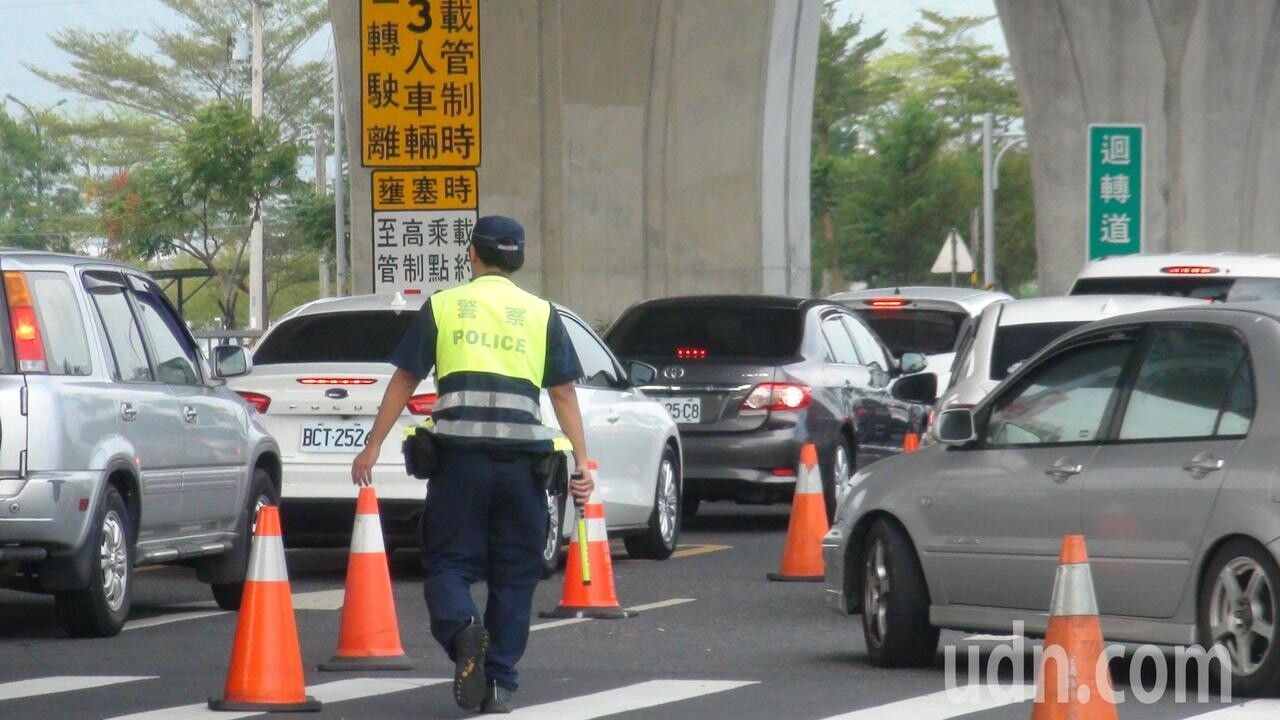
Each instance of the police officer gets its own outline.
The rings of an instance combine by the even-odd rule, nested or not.
[[[585,502],[594,488],[574,385],[582,370],[557,312],[550,303],[516,287],[509,276],[524,265],[524,232],[517,220],[489,215],[476,222],[468,250],[473,278],[468,284],[435,293],[422,307],[391,359],[397,369],[388,384],[366,447],[352,463],[353,483],[369,485],[378,450],[422,379],[435,369],[438,398],[433,411],[434,435],[439,451],[439,465],[429,482],[422,526],[422,562],[425,570],[424,593],[431,619],[431,633],[455,662],[454,695],[459,706],[469,711],[510,712],[510,694],[517,688],[516,664],[527,647],[533,592],[539,580],[548,522],[546,495],[535,479],[535,463],[567,436],[577,468],[568,488],[577,503]],[[540,422],[539,389],[546,388],[564,437]],[[485,579],[489,593],[482,622],[470,594],[471,584]]]

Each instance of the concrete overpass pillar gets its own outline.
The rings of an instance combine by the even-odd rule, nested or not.
[[[675,294],[725,292],[809,293],[809,152],[814,74],[821,0],[479,0],[483,162],[479,170],[480,213],[506,213],[523,221],[531,243],[520,282],[529,289],[570,305],[592,321],[605,322],[639,299]],[[351,158],[360,158],[359,3],[351,0],[330,0],[344,88]],[[355,166],[352,178],[352,273],[356,292],[370,292],[372,279],[369,173]]]

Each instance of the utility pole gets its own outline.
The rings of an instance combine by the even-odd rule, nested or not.
[[[998,166],[1005,153],[1012,148],[1026,143],[1026,135],[1022,133],[1003,133],[998,136],[994,135],[994,117],[992,113],[986,113],[983,118],[982,138],[983,142],[983,227],[984,234],[983,251],[983,283],[991,287],[995,282],[995,236],[994,193],[999,183]],[[997,154],[993,155],[994,143],[997,138],[1006,141]]]
[[[317,198],[324,199],[327,192],[326,167],[326,157],[324,137],[325,128],[322,124],[317,123],[313,125],[314,141],[314,160],[316,176],[315,184]],[[327,252],[322,249],[319,254],[318,264],[319,276],[319,296],[323,298],[331,297]]]
[[[347,284],[347,260],[344,176],[343,172],[344,162],[343,110],[339,66],[335,42],[335,48],[332,78],[333,94],[334,152],[335,163],[333,177],[335,201],[336,284],[336,296],[345,297]]]
[[[265,256],[264,229],[264,198],[254,198],[254,204],[250,240],[249,302],[250,306],[249,328],[257,330],[266,329]],[[251,112],[255,125],[260,124],[263,112],[263,53],[262,0],[251,0],[252,9],[251,32],[252,37],[251,74]]]

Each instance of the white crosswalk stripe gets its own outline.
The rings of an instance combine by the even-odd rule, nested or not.
[[[520,708],[516,709],[509,717],[531,720],[587,720],[682,701],[751,685],[756,683],[747,681],[654,680],[606,691],[580,696],[554,702]]]
[[[354,678],[307,687],[307,693],[323,703],[334,703],[393,693],[452,682],[449,678]],[[187,720],[193,718],[218,718],[224,720],[253,717],[263,714],[259,712],[215,712],[207,708],[206,702],[116,717],[110,720]]]
[[[1188,717],[1187,720],[1273,720],[1280,716],[1280,700],[1263,699],[1250,701],[1234,706],[1222,708],[1205,713]]]
[[[88,689],[144,680],[155,679],[154,676],[55,676],[0,683],[0,700],[11,700],[72,691]]]
[[[1035,696],[1035,688],[1031,685],[1011,685],[995,687],[987,685],[975,685],[914,697],[886,704],[829,717],[823,720],[883,720],[887,718],[909,718],[913,720],[943,720],[1032,700]]]

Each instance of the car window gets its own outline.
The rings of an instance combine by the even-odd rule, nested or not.
[[[114,275],[112,281],[121,284],[99,288],[90,293],[102,323],[107,338],[116,378],[123,382],[150,382],[153,378],[140,330],[126,297],[123,282],[118,275]]]
[[[158,291],[146,286],[143,290],[134,292],[139,314],[151,343],[159,381],[166,384],[181,385],[198,385],[201,381],[197,369],[198,363],[195,347],[186,339],[186,334],[179,321],[170,311],[165,301],[157,295]]]
[[[951,352],[954,348],[959,334],[968,317],[967,313],[943,310],[888,308],[856,308],[856,312],[884,342],[895,355],[899,356],[905,352],[918,352],[928,354],[939,354]]]
[[[582,384],[598,387],[614,387],[617,382],[616,370],[612,359],[608,352],[598,340],[584,327],[571,317],[562,316],[563,322],[583,370]]]
[[[870,330],[861,322],[853,318],[846,317],[845,320],[858,353],[865,365],[874,366],[883,371],[888,371],[891,367],[887,354],[882,344]]]
[[[842,364],[855,365],[861,364],[860,360],[851,338],[839,315],[832,315],[823,319],[821,323],[821,331],[831,352],[831,357],[833,362]]]
[[[1152,334],[1150,345],[1129,397],[1119,435],[1120,440],[1143,440],[1208,437],[1213,435],[1234,377],[1246,357],[1244,343],[1233,333],[1226,330],[1199,326],[1195,327],[1157,327]]]
[[[254,366],[295,363],[333,363],[337,362],[388,363],[396,347],[416,317],[416,312],[396,312],[389,310],[368,310],[362,311],[296,316],[282,321],[265,336],[253,351]]]
[[[1133,339],[1126,337],[1122,339],[1102,339],[1061,352],[1037,367],[994,402],[982,439],[986,445],[1035,445],[1096,442],[1100,433],[1103,419],[1118,385],[1123,368],[1134,347]]]
[[[687,352],[693,351],[709,362],[748,359],[775,362],[796,355],[799,351],[804,319],[803,311],[793,307],[756,307],[739,305],[712,305],[695,303],[676,305],[661,304],[637,307],[624,314],[608,332],[607,342],[614,352],[622,358],[655,360],[684,359]]]
[[[74,287],[65,274],[57,272],[26,272],[25,276],[35,302],[35,308],[44,345],[48,373],[58,375],[89,375],[92,370],[89,348],[79,304],[76,299]]]
[[[984,319],[989,315],[984,313],[966,323],[957,342],[956,356],[953,361],[947,389],[955,386],[967,375],[970,370],[968,366],[971,361],[974,342]]]
[[[995,333],[988,376],[993,380],[1003,380],[1015,365],[1026,360],[1045,347],[1053,340],[1078,327],[1083,326],[1084,322],[1066,321],[997,326]]]
[[[1235,377],[1227,393],[1226,401],[1215,432],[1219,436],[1241,436],[1247,434],[1254,414],[1255,404],[1252,369],[1248,357],[1243,357]]]

